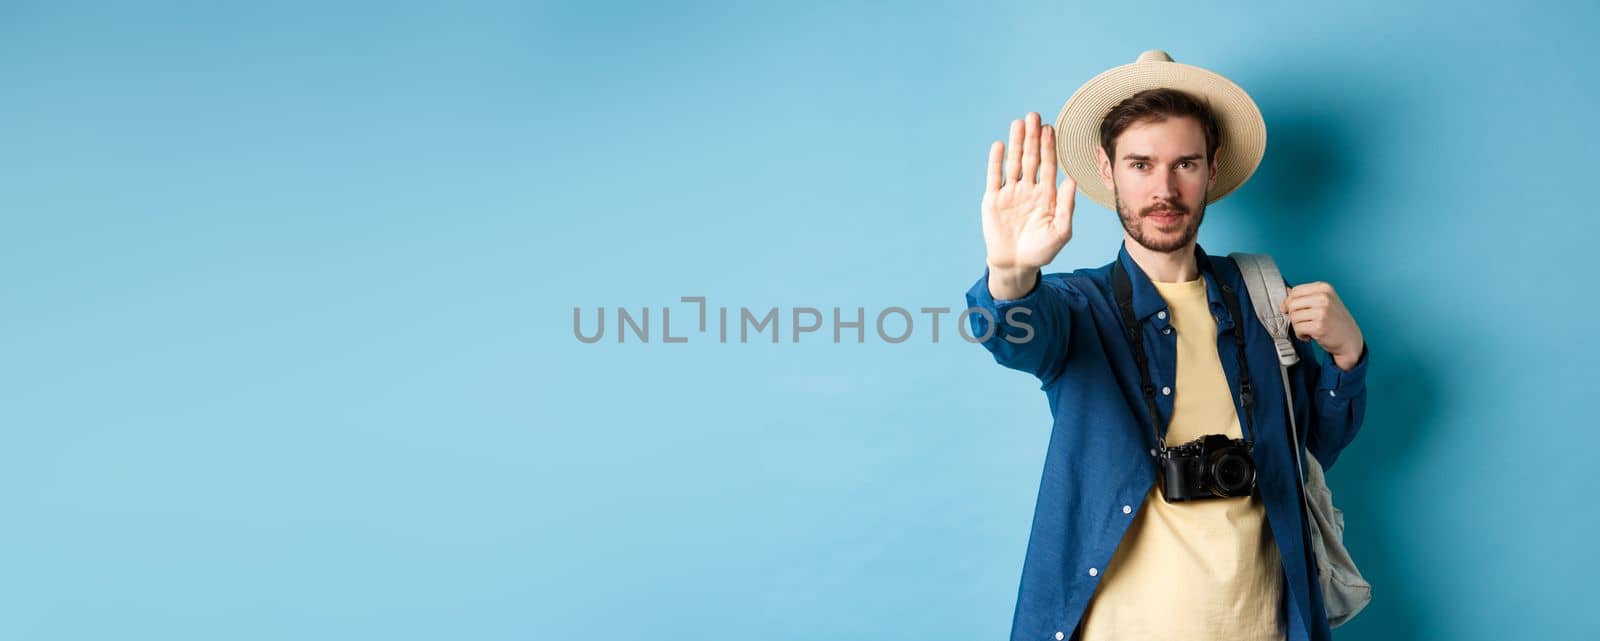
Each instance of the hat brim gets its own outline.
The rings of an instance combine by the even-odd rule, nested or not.
[[[1215,181],[1207,193],[1207,204],[1220,200],[1250,179],[1263,157],[1266,141],[1265,123],[1256,104],[1242,88],[1220,75],[1199,67],[1170,61],[1144,61],[1120,66],[1099,74],[1079,88],[1065,103],[1055,124],[1057,161],[1086,196],[1115,212],[1115,195],[1101,181],[1096,151],[1100,146],[1099,131],[1103,119],[1113,107],[1140,91],[1156,88],[1170,88],[1184,91],[1208,101],[1216,118],[1220,136]]]

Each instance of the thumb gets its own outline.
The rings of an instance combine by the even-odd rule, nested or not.
[[[1069,176],[1060,183],[1056,196],[1054,220],[1052,225],[1062,243],[1069,242],[1072,231],[1072,217],[1075,205],[1076,182]]]
[[[1070,219],[1075,207],[1075,202],[1076,184],[1074,179],[1069,176],[1059,184],[1056,199],[1056,216],[1062,218]]]

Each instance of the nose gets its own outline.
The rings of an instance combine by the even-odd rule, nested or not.
[[[1154,181],[1152,195],[1154,199],[1161,203],[1169,203],[1179,200],[1179,178],[1176,172],[1170,171],[1164,173],[1161,177]]]

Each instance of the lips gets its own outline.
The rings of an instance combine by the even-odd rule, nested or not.
[[[1160,212],[1154,212],[1147,215],[1151,219],[1160,224],[1169,224],[1178,220],[1183,214],[1172,211],[1162,211]]]

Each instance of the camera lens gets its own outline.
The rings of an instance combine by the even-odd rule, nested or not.
[[[1253,465],[1248,457],[1232,452],[1222,452],[1213,459],[1211,468],[1214,493],[1220,496],[1242,496],[1248,493],[1253,482],[1255,473]]]

